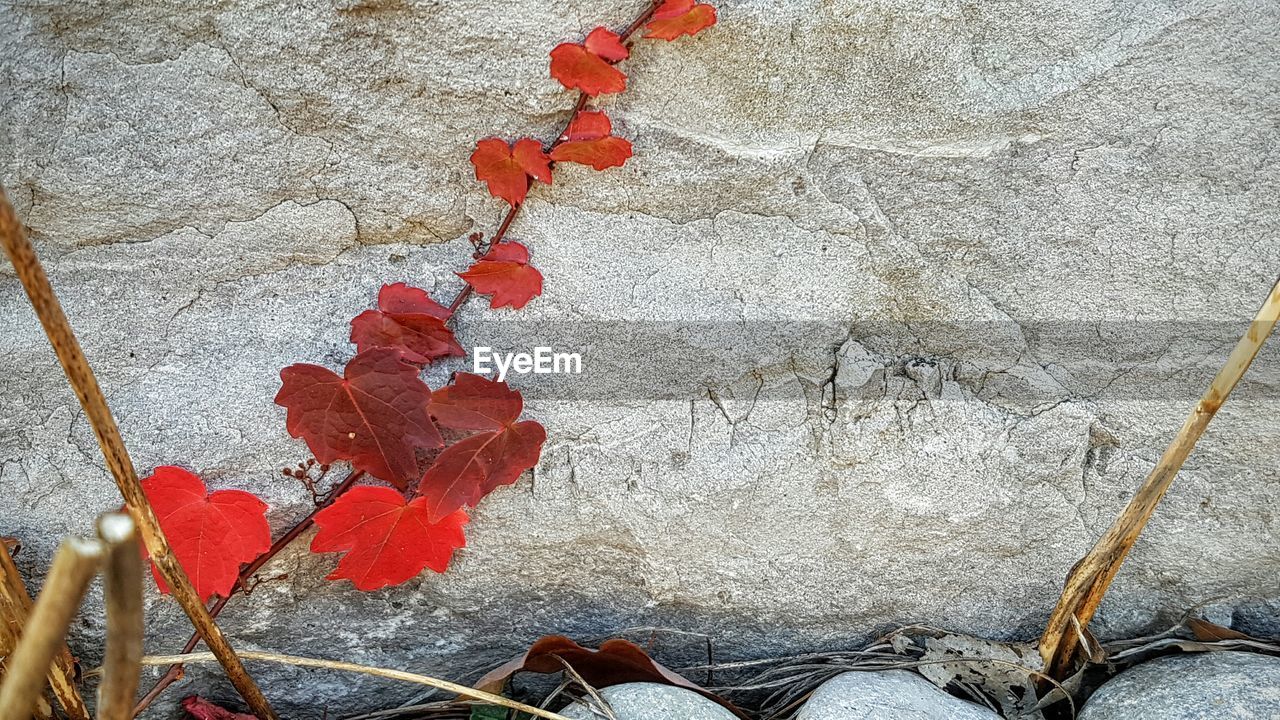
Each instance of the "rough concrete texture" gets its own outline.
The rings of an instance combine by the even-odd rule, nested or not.
[[[735,716],[723,707],[693,691],[677,687],[653,683],[628,683],[603,689],[599,692],[619,720],[735,720]],[[587,705],[575,702],[560,712],[567,717],[577,720],[592,720],[603,717]]]
[[[1280,717],[1280,658],[1243,652],[1209,652],[1184,656],[1169,656],[1136,666],[1109,681],[1092,696],[1083,708],[1080,720],[1275,720]]]
[[[694,40],[641,44],[627,64],[629,92],[601,101],[637,153],[621,170],[559,169],[554,186],[537,186],[514,229],[546,276],[546,294],[517,314],[468,304],[458,325],[462,343],[527,347],[535,328],[577,322],[596,355],[581,378],[512,377],[550,437],[537,470],[483,502],[451,572],[368,595],[322,579],[335,560],[291,549],[266,574],[270,581],[221,616],[239,645],[457,676],[551,631],[587,638],[642,625],[710,634],[720,659],[853,644],[892,625],[915,621],[994,638],[1033,638],[1049,612],[1064,576],[1150,469],[1280,268],[1280,115],[1280,5],[1266,0],[925,0],[718,0],[721,24]],[[553,135],[574,99],[547,76],[547,50],[602,23],[621,25],[643,1],[462,0],[24,2],[0,6],[0,177],[27,222],[141,468],[176,462],[201,470],[211,485],[260,492],[278,530],[308,511],[309,495],[278,470],[307,457],[272,402],[281,366],[304,360],[338,367],[350,356],[346,320],[370,304],[382,282],[407,281],[452,297],[471,231],[493,232],[502,208],[473,179],[467,157],[481,136]],[[1129,560],[1093,629],[1103,637],[1146,630],[1208,600],[1245,630],[1277,630],[1280,354],[1270,349],[1213,424]],[[22,568],[37,582],[57,540],[120,502],[88,429],[11,271],[0,268],[0,531],[23,539]],[[396,703],[417,692],[387,682],[257,665],[267,692],[296,719]],[[696,322],[720,332],[766,332],[694,377],[674,372]],[[188,630],[171,600],[151,598],[149,650],[176,651]],[[92,660],[102,635],[91,611],[76,632],[75,648]],[[215,669],[195,668],[181,690],[226,694]],[[657,645],[668,658],[705,644],[671,635]],[[633,373],[654,383],[609,384]]]
[[[864,720],[872,717],[878,720],[999,720],[1000,716],[990,710],[950,695],[916,673],[900,670],[877,672],[851,672],[842,674],[821,685],[799,711],[795,720]]]

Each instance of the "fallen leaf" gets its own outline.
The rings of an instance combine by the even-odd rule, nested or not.
[[[1195,639],[1204,642],[1211,642],[1223,640],[1258,640],[1251,636],[1221,625],[1200,618],[1188,618],[1185,624],[1192,633]]]
[[[365,311],[353,318],[350,338],[360,352],[379,347],[400,349],[405,359],[412,363],[427,364],[447,356],[463,356],[465,352],[446,323],[449,316],[448,309],[431,300],[425,291],[400,283],[384,286],[379,294],[379,309]]]
[[[573,162],[592,166],[596,171],[623,165],[633,152],[631,143],[625,139],[613,136],[611,122],[604,112],[597,111],[579,112],[565,132],[565,140],[557,144],[550,153],[551,159],[557,162]]]
[[[182,707],[192,720],[258,720],[252,715],[233,712],[198,696],[188,696],[181,701]]]
[[[405,582],[428,568],[438,573],[445,572],[455,550],[465,545],[464,527],[468,521],[467,513],[458,510],[437,521],[429,520],[425,498],[415,498],[407,503],[399,492],[387,487],[359,486],[348,491],[315,516],[315,522],[319,529],[311,544],[312,552],[345,552],[328,579],[350,579],[358,590],[369,591]]]
[[[924,651],[918,671],[940,689],[952,685],[963,688],[973,701],[985,703],[987,699],[994,702],[1004,717],[1015,717],[1039,720],[1043,716],[1034,709],[1038,699],[1037,681],[1043,671],[1043,661],[1035,647],[1026,643],[1002,643],[960,634],[932,633],[923,639]]]
[[[507,306],[517,309],[524,307],[529,301],[541,294],[543,278],[540,272],[528,264],[529,259],[528,250],[522,244],[514,242],[503,242],[495,245],[479,260],[466,271],[458,274],[480,294],[492,295],[490,305],[492,309]]]
[[[487,138],[479,141],[470,159],[474,166],[477,179],[486,182],[492,196],[503,199],[514,206],[520,204],[526,199],[531,177],[548,184],[552,184],[552,176],[548,157],[539,142],[528,138],[517,141],[513,146],[498,138]]]
[[[646,24],[645,38],[660,39],[671,41],[683,35],[693,35],[715,24],[717,19],[715,8],[709,4],[697,3],[692,0],[667,0],[655,12],[651,21]]]
[[[241,565],[252,561],[271,547],[270,527],[265,518],[267,505],[251,493],[238,490],[222,490],[210,493],[202,480],[192,472],[176,466],[161,466],[141,482],[143,490],[152,506],[174,554],[189,577],[203,602],[214,596],[227,597],[236,583]],[[153,564],[152,571],[161,592],[170,592],[160,572]]]
[[[358,354],[347,364],[342,377],[326,368],[309,364],[296,364],[281,370],[282,386],[274,401],[288,410],[286,427],[291,436],[303,438],[318,462],[326,465],[344,459],[375,477],[406,488],[420,477],[416,457],[417,448],[440,448],[444,442],[426,410],[431,391],[420,379],[418,367],[406,361],[398,349],[374,348]]]
[[[569,665],[593,688],[604,688],[624,683],[647,682],[676,686],[696,692],[716,702],[744,720],[748,717],[727,701],[652,660],[638,645],[622,639],[612,639],[605,642],[596,650],[583,647],[565,636],[544,636],[535,642],[526,653],[508,662],[483,676],[474,686],[478,689],[493,693],[501,693],[509,678],[517,672],[525,671],[546,674],[563,671],[564,667],[557,657]]]

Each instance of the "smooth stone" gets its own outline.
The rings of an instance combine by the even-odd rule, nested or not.
[[[1103,685],[1085,704],[1080,720],[1275,720],[1280,718],[1280,658],[1244,652],[1210,652],[1198,654],[1161,657],[1126,670]]]
[[[1000,716],[975,704],[950,695],[916,673],[904,670],[890,670],[873,672],[850,672],[842,674],[821,685],[800,710],[795,720],[863,720],[870,718],[877,720],[999,720]]]
[[[736,720],[735,716],[723,707],[695,692],[683,688],[655,683],[628,683],[605,688],[599,691],[608,702],[619,720]],[[575,702],[560,712],[564,716],[578,720],[599,720],[600,716],[583,704]]]

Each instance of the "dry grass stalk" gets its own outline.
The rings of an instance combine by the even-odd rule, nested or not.
[[[254,714],[265,720],[276,720],[276,715],[203,604],[164,536],[154,512],[144,493],[126,448],[97,381],[66,318],[32,246],[5,195],[0,190],[0,239],[25,289],[101,447],[106,463],[141,533],[147,549],[171,591]]]
[[[107,549],[104,589],[106,610],[106,648],[103,666],[103,680],[98,692],[98,720],[130,720],[140,678],[144,631],[143,582],[143,565],[137,549],[138,530],[129,515],[112,513],[102,516],[98,522],[98,535]]]
[[[1272,288],[1253,321],[1154,468],[1117,519],[1095,546],[1077,563],[1068,576],[1064,590],[1041,638],[1039,649],[1049,676],[1062,679],[1073,671],[1081,634],[1075,628],[1087,628],[1110,584],[1179,470],[1212,419],[1247,370],[1280,318],[1280,280]]]
[[[279,663],[302,667],[309,667],[359,673],[433,687],[448,692],[470,699],[515,710],[548,720],[571,720],[562,715],[467,686],[427,676],[391,669],[368,666],[348,662],[327,660],[257,651],[241,651],[240,656],[244,659]],[[215,659],[210,652],[197,652],[185,654],[156,656],[144,656],[141,661],[143,665],[168,665],[180,663],[209,662]]]
[[[32,602],[7,548],[0,548],[0,655],[9,655],[16,646],[31,610]],[[63,642],[57,649],[48,676],[49,684],[68,720],[90,720],[90,715],[76,685],[76,663]],[[37,705],[36,716],[42,719],[52,717],[52,707],[47,699],[41,695]]]
[[[25,621],[26,613],[9,604],[3,594],[0,594],[0,684],[3,684],[8,657],[16,646],[18,638],[22,625]],[[38,700],[33,716],[37,720],[50,720],[53,716],[52,704],[46,696],[42,694]],[[0,584],[4,584],[4,578],[0,576]]]
[[[64,541],[55,557],[47,579],[33,608],[16,647],[9,657],[5,680],[0,686],[0,718],[17,720],[30,717],[37,706],[55,657],[64,644],[65,634],[91,581],[98,571],[103,555],[101,543],[71,538]]]

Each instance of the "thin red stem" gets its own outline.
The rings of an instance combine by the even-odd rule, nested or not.
[[[647,9],[620,33],[620,42],[627,43],[633,34],[648,22],[664,0],[654,0]],[[584,110],[592,97],[584,93],[580,93],[569,118],[548,149],[552,150],[563,142],[570,126]],[[516,204],[510,208],[496,232],[489,242],[490,246],[501,242],[505,237],[511,225],[521,211],[523,204]],[[466,283],[450,304],[449,309],[451,322],[455,312],[473,295],[473,287]]]
[[[241,569],[237,582],[227,597],[219,597],[209,609],[210,616],[216,618],[236,593],[244,590],[253,576],[313,525],[316,517],[320,512],[331,505],[365,475],[365,471],[352,471],[342,482],[335,486],[321,502],[310,513],[274,542],[269,549]],[[139,701],[132,712],[135,717],[144,711],[165,689],[182,676],[183,664],[170,665],[165,673],[157,682]],[[182,654],[192,652],[199,643],[201,637],[194,633],[183,647]]]

